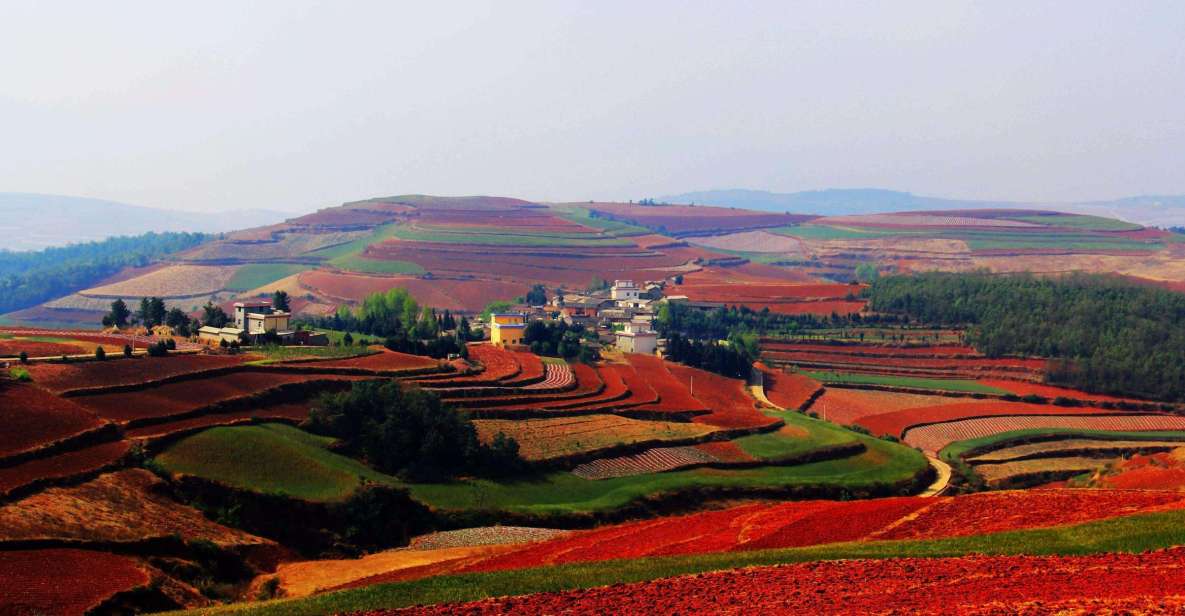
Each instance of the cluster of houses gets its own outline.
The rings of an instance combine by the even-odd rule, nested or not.
[[[521,307],[515,312],[498,313],[491,315],[489,325],[491,342],[502,345],[521,344],[524,329],[530,321],[557,318],[571,325],[581,325],[591,330],[603,332],[601,341],[613,343],[618,350],[631,353],[653,354],[661,349],[660,340],[652,325],[659,301],[662,300],[662,282],[647,282],[640,286],[631,280],[617,280],[607,289],[585,293],[565,292],[554,296],[546,306]]]
[[[270,301],[264,300],[237,301],[233,306],[234,310],[233,324],[223,327],[203,326],[198,331],[198,340],[206,344],[215,345],[236,342],[254,342],[265,336],[269,331],[274,332],[282,344],[304,343],[309,344],[309,340],[300,341],[296,340],[298,332],[291,329],[290,323],[291,313],[274,309]]]

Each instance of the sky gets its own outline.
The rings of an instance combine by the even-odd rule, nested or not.
[[[650,1],[283,2],[1,2],[0,18],[0,192],[35,192],[95,197],[148,206],[206,212],[251,208],[300,212],[367,197],[408,193],[505,195],[540,200],[634,199],[697,190],[740,187],[787,192],[828,188],[879,187],[954,198],[1060,201],[1185,192],[1185,8],[1179,0],[1130,2],[741,2]]]

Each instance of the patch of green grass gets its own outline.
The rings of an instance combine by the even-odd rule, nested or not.
[[[971,239],[967,240],[968,247],[973,251],[982,250],[991,250],[1060,248],[1070,250],[1087,252],[1092,251],[1110,251],[1114,250],[1133,251],[1148,251],[1153,252],[1165,248],[1162,242],[1146,242],[1134,240],[1050,240],[1038,238],[1031,238],[1026,240],[998,239]]]
[[[580,513],[611,510],[648,496],[709,488],[799,488],[826,487],[858,491],[909,480],[925,469],[927,462],[919,452],[900,445],[852,433],[868,445],[868,451],[855,456],[792,466],[771,466],[740,470],[696,469],[599,480],[586,480],[567,472],[550,472],[537,477],[511,480],[493,480],[481,479],[435,484],[411,484],[407,486],[415,499],[435,508],[455,510],[499,510],[540,515]]]
[[[459,228],[448,228],[428,229],[403,226],[395,229],[395,235],[401,239],[418,241],[475,244],[482,245],[566,246],[570,247],[593,246],[634,246],[632,242],[620,239],[584,233],[529,233],[518,229],[508,228],[504,230],[480,231]]]
[[[569,209],[555,209],[556,216],[590,227],[600,229],[607,234],[615,236],[645,235],[651,233],[650,229],[600,217],[591,217],[589,209],[574,207]]]
[[[226,285],[226,290],[241,292],[251,290],[312,268],[307,265],[280,263],[259,263],[245,265],[239,268]]]
[[[923,558],[954,557],[972,554],[995,555],[1081,555],[1113,552],[1136,553],[1185,544],[1185,511],[1179,510],[1106,519],[1082,524],[940,539],[854,542],[796,548],[596,562],[482,573],[441,576],[316,595],[312,597],[219,607],[196,611],[205,614],[240,612],[261,615],[291,615],[341,613],[477,600],[485,598],[567,590],[645,581],[682,575],[747,567],[846,559]]]
[[[345,358],[371,354],[374,353],[365,347],[355,346],[287,346],[269,345],[260,347],[254,347],[251,352],[264,355],[264,359],[247,362],[251,365],[265,365],[280,362],[307,359],[315,359]]]
[[[171,472],[196,476],[244,489],[320,502],[338,501],[349,497],[361,484],[363,480],[391,485],[400,485],[396,479],[376,471],[350,458],[334,453],[327,449],[332,439],[316,436],[284,424],[263,424],[259,425],[211,428],[178,441],[155,458],[155,462]]]
[[[1141,225],[1126,222],[1121,220],[1089,215],[1065,214],[1060,214],[1055,216],[1041,216],[1041,215],[1013,217],[1010,219],[1058,227],[1065,227],[1101,231],[1132,231],[1142,229]]]
[[[918,231],[907,231],[823,225],[804,224],[771,228],[765,230],[774,233],[804,239],[827,240],[856,239],[873,238],[898,235],[916,235],[924,232]]]
[[[333,266],[344,270],[363,273],[394,274],[413,274],[418,275],[427,272],[422,266],[412,262],[397,260],[381,260],[364,258],[361,254],[354,253],[331,259],[328,263]]]
[[[992,394],[1008,394],[1004,390],[982,384],[973,380],[908,377],[904,376],[834,372],[824,371],[811,371],[801,370],[802,373],[824,383],[881,385],[908,388]]]
[[[831,423],[812,418],[797,412],[777,412],[767,411],[768,414],[776,416],[786,422],[787,426],[777,432],[755,434],[734,439],[734,443],[747,454],[759,460],[775,460],[791,458],[821,449],[854,443],[861,440],[856,433]]]

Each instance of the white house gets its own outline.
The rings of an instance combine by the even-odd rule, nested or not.
[[[636,284],[631,280],[616,280],[611,290],[611,299],[616,301],[629,300],[637,300],[640,294],[640,290]]]
[[[619,350],[629,353],[654,354],[657,348],[658,334],[651,329],[650,319],[636,318],[625,324],[624,329],[616,334],[616,345]]]

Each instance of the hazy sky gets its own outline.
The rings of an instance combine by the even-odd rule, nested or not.
[[[209,211],[239,208],[306,210],[364,197],[403,193],[492,194],[541,199],[626,199],[713,188],[744,187],[782,191],[871,186],[963,198],[1070,200],[1148,193],[1185,193],[1185,7],[1180,0],[1157,2],[736,2],[310,2],[7,2],[0,6],[0,190],[99,197],[158,207]]]

